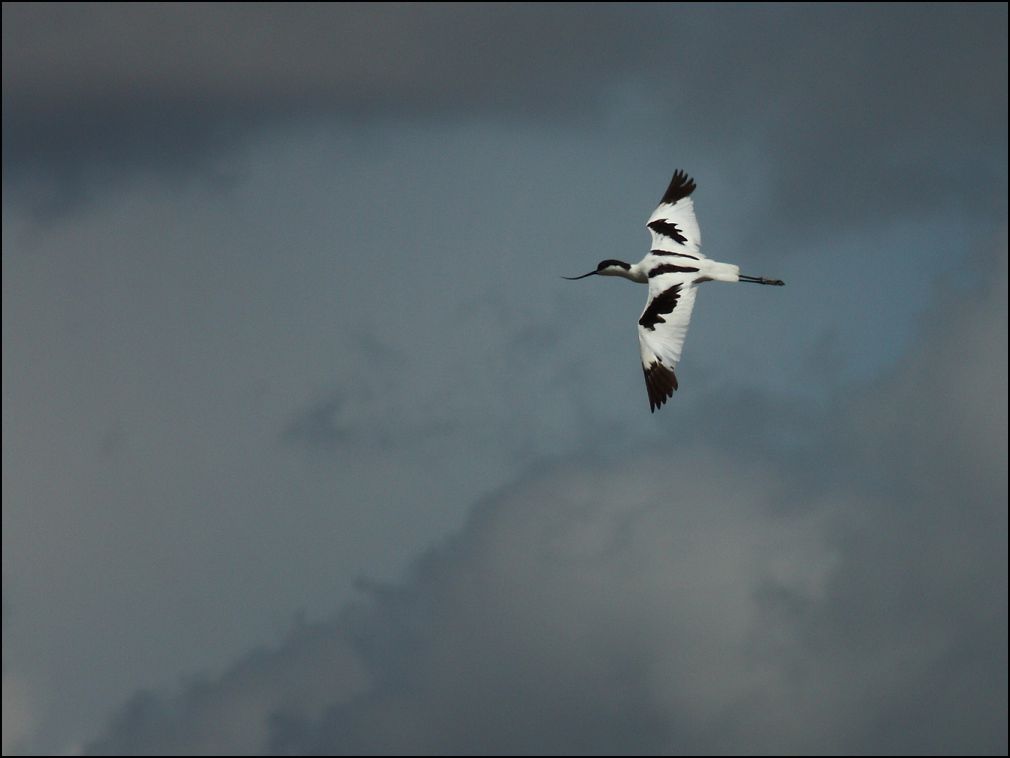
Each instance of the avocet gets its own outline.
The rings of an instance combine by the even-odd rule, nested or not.
[[[661,407],[679,386],[674,369],[680,358],[696,294],[697,285],[707,281],[742,282],[782,286],[784,281],[743,275],[737,265],[709,260],[700,251],[700,231],[690,196],[696,188],[695,182],[679,169],[674,174],[662,200],[646,223],[652,235],[651,251],[637,265],[611,259],[601,261],[595,270],[581,276],[563,278],[575,280],[593,275],[622,277],[631,281],[649,285],[648,300],[638,322],[642,366],[652,413]]]

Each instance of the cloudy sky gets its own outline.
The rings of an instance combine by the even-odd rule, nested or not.
[[[3,753],[11,753],[1005,753],[1007,748],[1007,5],[669,5],[3,5]],[[707,284],[697,302],[673,401],[650,415],[634,335],[645,291],[620,280],[563,282],[607,257],[638,261],[650,240],[643,226],[675,168],[690,172],[707,254],[788,283],[784,289]]]

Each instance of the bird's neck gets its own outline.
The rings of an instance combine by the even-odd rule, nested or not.
[[[613,261],[610,265],[599,269],[596,273],[602,276],[611,276],[624,278],[639,283],[647,283],[648,279],[647,272],[641,264],[628,264],[621,261]]]
[[[619,275],[631,281],[638,283],[648,283],[648,276],[646,271],[641,264],[632,264],[627,271],[622,271]]]

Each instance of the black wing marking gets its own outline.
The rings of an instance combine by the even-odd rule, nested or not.
[[[658,219],[647,224],[649,228],[658,234],[669,238],[680,244],[685,244],[688,240],[676,224],[660,219]]]
[[[696,267],[688,266],[681,266],[670,263],[663,263],[648,271],[648,278],[652,278],[669,273],[697,273],[700,269]]]
[[[639,320],[639,324],[644,328],[654,331],[657,323],[667,323],[662,316],[671,313],[676,306],[680,296],[681,284],[676,284],[662,292],[651,300]]]

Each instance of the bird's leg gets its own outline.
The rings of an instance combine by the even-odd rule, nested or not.
[[[756,283],[766,285],[784,286],[784,282],[781,280],[770,279],[762,277],[756,277],[743,275],[739,275],[739,280],[742,282]]]

